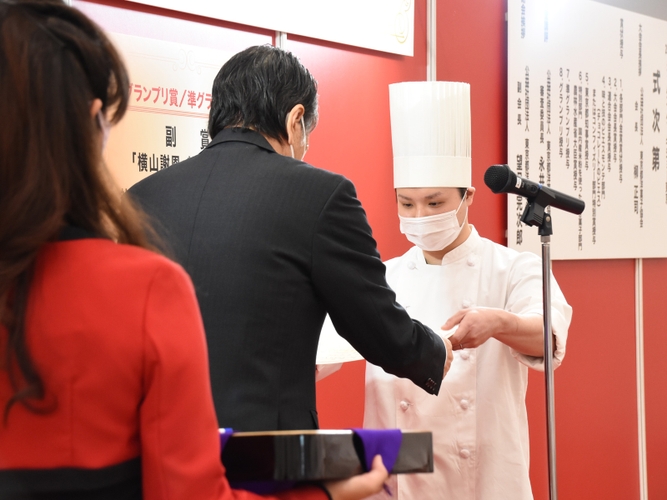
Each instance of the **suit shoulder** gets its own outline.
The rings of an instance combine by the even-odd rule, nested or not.
[[[342,183],[348,183],[352,184],[352,182],[344,176],[340,174],[314,166],[310,164],[290,158],[283,157],[286,162],[287,170],[299,174],[297,175],[307,176],[313,180],[321,183],[336,186]]]
[[[204,152],[198,155],[182,161],[169,167],[158,171],[144,178],[136,183],[127,190],[132,196],[143,196],[157,189],[161,189],[170,185],[179,185],[184,182],[186,182],[196,174],[196,166],[202,163]]]
[[[343,175],[316,167],[307,163],[284,157],[272,168],[276,174],[275,181],[286,189],[308,190],[308,195],[303,197],[302,201],[310,203],[317,199],[324,203],[332,201],[339,202],[346,199],[357,198],[356,188],[352,182]]]

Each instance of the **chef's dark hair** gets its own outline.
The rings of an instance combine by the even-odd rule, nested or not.
[[[234,127],[251,128],[282,143],[288,140],[286,125],[287,115],[295,105],[301,104],[305,107],[304,119],[307,132],[312,131],[317,122],[317,83],[311,74],[294,55],[281,49],[267,45],[251,47],[235,55],[223,65],[213,83],[211,109],[208,126],[210,137],[215,137],[223,128]]]

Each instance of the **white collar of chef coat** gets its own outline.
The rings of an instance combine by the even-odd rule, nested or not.
[[[475,256],[474,254],[476,249],[481,241],[481,237],[473,225],[471,225],[472,230],[469,236],[461,245],[449,252],[443,257],[441,265],[444,266],[452,264],[466,258],[474,264]],[[417,247],[413,247],[414,262],[418,268],[430,268],[435,267],[426,263],[422,250]]]

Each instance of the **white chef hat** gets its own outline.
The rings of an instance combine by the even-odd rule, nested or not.
[[[394,188],[431,187],[471,187],[471,130],[470,107],[470,87],[469,83],[450,82],[421,81],[389,84],[391,125],[394,162]]]

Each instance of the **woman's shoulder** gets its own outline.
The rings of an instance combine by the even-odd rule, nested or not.
[[[150,250],[133,245],[116,243],[110,240],[102,238],[86,238],[59,242],[48,244],[43,255],[45,264],[53,270],[58,269],[68,269],[70,273],[82,277],[105,279],[112,281],[120,281],[129,280],[135,282],[150,280],[157,274],[165,274],[187,279],[187,275],[180,265],[164,256]]]

